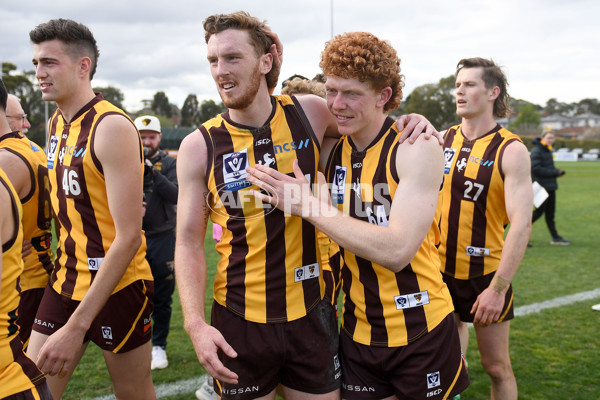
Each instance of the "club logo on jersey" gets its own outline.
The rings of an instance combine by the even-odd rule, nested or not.
[[[436,372],[427,374],[427,388],[430,389],[440,386],[441,384],[440,372],[438,371]]]
[[[396,306],[398,310],[411,308],[418,307],[429,304],[429,298],[428,291],[424,291],[420,292],[406,295],[395,296],[394,299]]]
[[[310,139],[304,139],[306,140],[301,140],[298,144],[294,141],[289,142],[285,143],[282,145],[274,145],[274,149],[276,155],[277,154],[284,151],[301,150],[301,149],[308,148],[310,141]]]
[[[444,153],[445,164],[444,167],[444,174],[449,174],[452,164],[453,161],[456,154],[456,149],[450,148],[445,148]]]
[[[357,181],[352,183],[352,189],[355,193],[359,200],[360,198],[361,200],[361,189],[360,178],[357,178]]]
[[[462,158],[462,159],[458,161],[456,165],[457,171],[458,172],[460,173],[465,167],[467,163],[466,158]]]
[[[251,186],[251,183],[246,178],[247,174],[246,169],[248,166],[248,148],[237,152],[223,155],[223,175],[225,186],[225,190],[230,191],[236,191]]]
[[[91,271],[95,271],[99,270],[99,268],[103,260],[103,258],[88,258],[88,269]]]
[[[315,278],[320,276],[320,269],[318,263],[308,265],[295,268],[294,273],[294,278],[295,282],[300,282],[306,280]]]
[[[269,167],[274,164],[275,164],[275,160],[276,159],[272,158],[271,154],[267,153],[263,155],[263,160],[259,160],[257,163],[257,164],[262,165]]]
[[[345,185],[347,170],[346,166],[335,166],[335,173],[331,190],[331,198],[333,204],[343,204],[344,202]]]
[[[49,169],[53,169],[57,151],[59,138],[56,136],[52,136],[50,139],[48,147],[47,158],[47,168]]]
[[[108,339],[112,340],[112,331],[111,327],[103,326],[101,327],[102,331],[102,334],[104,339]]]
[[[466,246],[466,251],[467,255],[471,256],[480,257],[489,256],[490,254],[490,249],[488,248],[483,248],[471,246]]]

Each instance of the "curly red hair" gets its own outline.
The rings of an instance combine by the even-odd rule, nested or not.
[[[338,35],[327,43],[321,57],[320,65],[325,75],[331,75],[347,79],[352,78],[369,84],[374,90],[379,91],[387,87],[392,88],[392,95],[384,107],[384,111],[394,110],[400,105],[403,94],[402,89],[404,85],[404,77],[400,72],[400,61],[395,50],[388,41],[381,40],[372,34],[365,32],[353,32]]]

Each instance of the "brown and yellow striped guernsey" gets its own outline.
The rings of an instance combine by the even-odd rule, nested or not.
[[[442,273],[464,280],[486,275],[495,271],[498,267],[504,242],[504,229],[508,222],[504,198],[504,177],[502,171],[502,155],[507,145],[515,140],[520,141],[519,137],[498,125],[492,130],[476,140],[467,140],[461,132],[461,124],[447,130],[444,143],[445,169],[444,181],[438,204],[438,215],[444,215],[440,222],[441,242],[440,249],[441,267]]]
[[[391,347],[404,346],[435,328],[453,309],[451,298],[439,272],[439,260],[436,246],[440,240],[436,221],[432,221],[431,227],[416,255],[406,267],[397,273],[341,248],[344,263],[342,270],[342,287],[344,294],[343,322],[342,329],[355,341],[365,345]],[[359,152],[355,148],[350,137],[344,137],[335,145],[327,162],[326,173],[331,186],[333,204],[346,214],[358,219],[382,226],[387,226],[391,204],[398,184],[398,175],[395,162],[399,136],[392,118],[387,118],[379,134],[365,150]]]
[[[293,160],[298,159],[300,168],[311,182],[315,183],[320,147],[302,109],[295,99],[288,96],[273,96],[272,101],[273,111],[264,126],[257,128],[239,125],[232,121],[227,112],[208,121],[200,128],[207,145],[208,157],[206,179],[209,192],[207,199],[211,221],[224,227],[222,237],[216,247],[220,257],[214,284],[214,297],[217,302],[247,320],[260,323],[290,321],[303,317],[322,300],[324,288],[319,263],[320,258],[316,238],[316,230],[311,224],[298,217],[291,216],[257,200],[249,192],[250,184],[246,179],[246,167],[258,164],[266,165],[286,174],[293,174]]]
[[[29,169],[31,184],[31,191],[21,200],[23,208],[23,232],[24,238],[32,243],[32,252],[25,257],[25,267],[20,279],[21,291],[46,287],[48,280],[48,276],[52,269],[51,230],[51,218],[50,189],[46,164],[46,156],[42,149],[19,132],[11,132],[0,137],[0,147],[16,155],[23,160]]]
[[[2,207],[12,211],[15,227],[12,237],[8,239],[2,247],[2,263],[0,295],[0,383],[0,398],[4,398],[33,388],[36,384],[45,379],[43,374],[38,370],[30,359],[23,355],[22,344],[18,336],[18,327],[16,323],[17,309],[19,304],[18,279],[23,270],[22,249],[23,232],[21,221],[23,210],[17,194],[8,179],[4,171],[0,170],[0,185],[9,191],[11,199],[10,204],[2,204]]]
[[[51,186],[51,198],[53,210],[60,222],[59,239],[54,269],[49,279],[55,291],[74,300],[81,300],[89,288],[108,250],[115,238],[115,229],[108,205],[105,182],[101,164],[96,156],[93,145],[96,128],[101,120],[108,115],[121,115],[131,121],[129,117],[99,94],[74,116],[71,122],[67,123],[59,110],[51,117],[47,157],[48,173]],[[140,229],[142,244],[113,292],[114,293],[137,280],[144,279],[152,280],[152,274],[145,258],[146,244],[143,233]],[[140,168],[143,168],[142,144],[140,139],[139,155],[140,159]],[[143,184],[140,180],[140,191]]]

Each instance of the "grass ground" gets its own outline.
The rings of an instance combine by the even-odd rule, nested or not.
[[[549,233],[542,219],[534,224],[531,240],[533,247],[528,249],[522,264],[514,280],[515,303],[517,307],[594,289],[600,288],[600,258],[599,254],[600,222],[600,162],[565,163],[557,163],[558,167],[567,171],[567,175],[559,180],[560,189],[557,193],[557,226],[560,234],[574,243],[570,246],[551,246]],[[520,391],[519,399],[593,400],[600,399],[600,312],[591,310],[592,305],[600,302],[600,298],[542,311],[541,313],[518,317],[511,324],[511,356]],[[190,342],[182,327],[182,317],[176,294],[168,349],[169,365],[167,369],[153,372],[153,378],[156,385],[197,377],[205,373],[197,360]],[[90,345],[85,356],[74,374],[64,396],[65,400],[91,398],[111,394],[111,384],[100,352],[94,345]],[[472,334],[468,355],[471,385],[462,395],[462,400],[489,399],[489,380],[481,366],[474,336]],[[167,397],[171,400],[195,399],[193,393]],[[209,251],[209,265],[213,274],[217,255]],[[207,250],[213,247],[211,235],[207,235],[206,244]],[[207,305],[212,300],[212,290],[207,290]]]

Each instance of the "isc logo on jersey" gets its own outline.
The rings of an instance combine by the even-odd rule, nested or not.
[[[236,191],[251,186],[251,183],[246,178],[247,174],[246,169],[248,166],[248,148],[240,151],[223,155],[223,177],[226,191]]]

